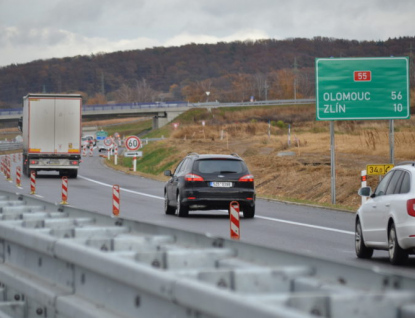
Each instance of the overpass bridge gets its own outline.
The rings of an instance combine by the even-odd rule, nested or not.
[[[105,105],[84,105],[82,108],[82,117],[85,119],[89,118],[104,119],[126,117],[153,117],[153,130],[162,127],[173,120],[182,113],[193,108],[205,108],[230,107],[257,106],[290,105],[311,104],[315,103],[315,99],[296,99],[294,100],[278,100],[247,102],[225,103],[214,102],[204,103],[170,102],[142,103],[103,104]],[[13,109],[4,109],[0,110],[0,122],[16,122],[16,126],[18,120],[22,115],[22,108],[15,108]]]

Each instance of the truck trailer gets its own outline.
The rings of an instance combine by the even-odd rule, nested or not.
[[[29,94],[23,97],[23,116],[19,124],[23,137],[23,174],[29,176],[33,170],[36,174],[39,171],[58,171],[60,176],[66,176],[72,178],[76,178],[78,174],[79,164],[81,159],[82,101],[81,95],[77,94]]]

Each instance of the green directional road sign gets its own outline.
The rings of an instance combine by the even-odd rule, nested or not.
[[[346,120],[387,119],[410,119],[409,80],[409,59],[405,57],[391,57],[389,58],[317,58],[315,63],[316,75],[316,114],[317,120]]]
[[[97,131],[96,134],[97,140],[104,140],[108,135],[109,134],[105,131],[101,130],[102,131]]]

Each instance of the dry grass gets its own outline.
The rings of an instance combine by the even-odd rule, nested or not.
[[[176,148],[183,155],[189,152],[210,153],[237,153],[245,159],[255,177],[258,196],[314,202],[318,204],[330,204],[331,200],[330,136],[328,123],[303,122],[299,125],[293,125],[291,132],[291,147],[288,146],[288,128],[271,127],[271,136],[268,136],[268,124],[264,123],[247,122],[207,126],[195,125],[182,126],[174,132],[168,142]],[[360,184],[360,172],[365,169],[367,164],[378,164],[389,163],[389,126],[386,122],[353,122],[337,124],[335,128],[336,182],[336,203],[355,210],[360,204],[361,199],[357,194]],[[415,132],[412,125],[414,120],[409,120],[395,126],[395,162],[410,160],[415,160],[415,152],[411,149],[415,141]],[[378,181],[378,177],[369,177],[369,185],[376,186]],[[295,156],[278,156],[278,152],[294,152]]]

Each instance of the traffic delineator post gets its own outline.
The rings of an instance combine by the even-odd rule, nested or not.
[[[30,190],[31,188],[30,194],[35,194],[36,192],[36,172],[32,170],[30,174]]]
[[[65,176],[63,176],[62,179],[62,200],[60,204],[68,204],[67,199],[68,201],[68,178]]]
[[[114,216],[118,217],[120,212],[120,189],[119,185],[113,185],[113,207],[112,212]]]
[[[367,186],[367,170],[362,170],[361,173],[361,186],[362,188]],[[367,197],[363,197],[362,195],[361,199],[361,203],[363,204],[367,201]]]
[[[239,240],[240,238],[240,219],[239,214],[240,210],[239,203],[236,201],[232,201],[230,204],[229,208],[230,226],[230,238],[232,239]]]
[[[18,166],[16,168],[16,185],[17,187],[21,187],[21,168],[22,167]]]
[[[90,145],[89,152],[89,156],[91,156],[92,158],[93,154],[93,148],[94,150],[93,145]]]
[[[6,176],[8,181],[11,181],[12,180],[11,175],[11,159],[10,155],[7,155],[6,158]]]
[[[83,147],[82,156],[86,156],[86,146],[84,145]]]

